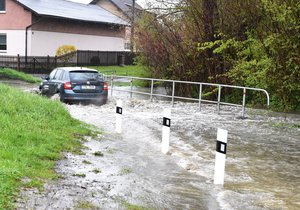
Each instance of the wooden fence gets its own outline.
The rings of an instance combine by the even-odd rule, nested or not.
[[[0,55],[0,67],[6,67],[11,68],[28,73],[35,73],[48,74],[52,70],[57,67],[64,66],[98,66],[121,65],[132,65],[135,55],[129,52],[121,52],[87,51],[77,51],[61,56],[26,56],[28,57],[18,55],[16,56],[4,56]]]

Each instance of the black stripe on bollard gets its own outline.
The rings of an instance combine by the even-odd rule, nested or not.
[[[217,141],[216,146],[216,151],[221,153],[226,154],[227,146],[227,144],[223,142],[219,141]]]
[[[116,113],[118,114],[122,114],[122,108],[120,107],[116,107]]]
[[[169,127],[171,126],[171,119],[164,117],[163,120],[163,125]]]

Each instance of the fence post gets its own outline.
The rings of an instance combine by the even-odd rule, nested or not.
[[[55,68],[57,68],[57,56],[54,57]]]
[[[152,78],[151,83],[151,92],[150,99],[152,103],[153,100],[153,91],[154,85],[154,81]]]
[[[201,112],[201,108],[202,94],[202,84],[200,84],[199,91],[199,109]]]
[[[79,64],[79,51],[77,49],[76,54],[76,66],[80,65]]]
[[[132,94],[133,88],[133,78],[131,78],[130,85],[130,98],[132,98],[133,92]]]
[[[113,82],[114,78],[114,74],[112,75],[111,76],[111,97],[113,94],[113,89],[114,83]]]
[[[50,56],[48,54],[47,59],[47,70],[50,70]]]
[[[35,57],[33,57],[33,71],[35,72],[36,71],[35,66]]]
[[[17,70],[20,71],[20,55],[18,53],[17,58]]]
[[[219,84],[218,93],[218,98],[217,111],[219,115],[220,112],[220,108],[221,94],[221,87]]]
[[[246,88],[244,88],[243,91],[243,98],[242,113],[242,118],[245,118],[245,111],[246,97]]]
[[[173,81],[172,90],[172,107],[174,107],[174,103],[175,89],[175,81]]]
[[[109,61],[109,54],[110,53],[106,52],[106,59],[107,57],[106,61],[106,65],[108,65]]]

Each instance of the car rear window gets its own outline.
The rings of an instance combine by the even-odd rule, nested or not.
[[[78,80],[76,81],[81,80],[85,81],[89,80],[93,80],[100,79],[101,77],[98,72],[88,71],[73,71],[75,72],[70,72],[70,79],[71,81]]]

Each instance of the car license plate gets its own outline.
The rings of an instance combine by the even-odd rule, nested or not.
[[[95,89],[95,86],[93,85],[83,85],[82,84],[81,89],[88,90]]]

